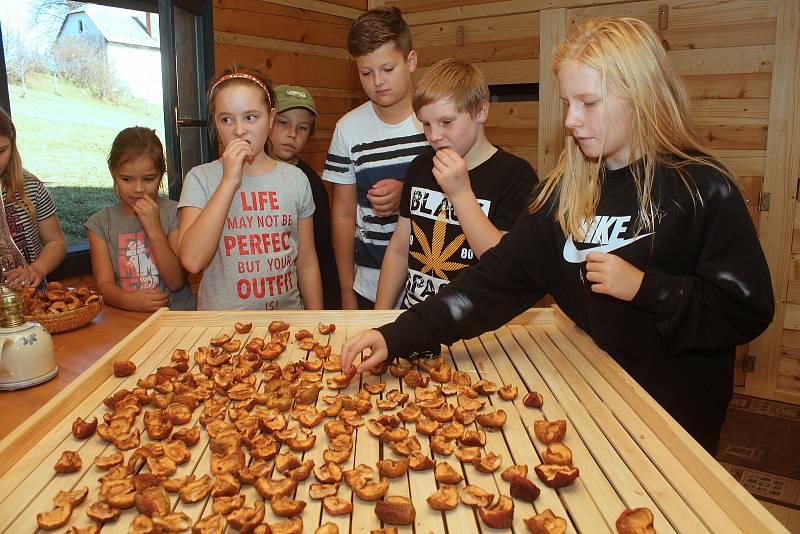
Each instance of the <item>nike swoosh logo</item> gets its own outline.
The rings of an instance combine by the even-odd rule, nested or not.
[[[565,261],[572,263],[582,263],[586,261],[588,254],[595,252],[602,252],[607,253],[626,246],[638,240],[647,236],[652,235],[652,232],[646,234],[640,235],[632,238],[616,240],[606,244],[584,249],[577,249],[571,235],[566,240],[563,251],[563,257]]]

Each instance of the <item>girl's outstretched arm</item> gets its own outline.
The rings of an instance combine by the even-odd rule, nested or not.
[[[61,228],[60,223],[56,215],[53,215],[37,222],[37,227],[42,243],[42,249],[38,258],[30,264],[31,266],[44,277],[55,269],[63,260],[66,255],[67,249],[66,241]],[[36,285],[41,281],[39,280]]]
[[[298,220],[297,228],[299,241],[297,263],[297,277],[305,309],[314,310],[323,309],[322,283],[314,242],[313,225],[313,217],[306,217]]]

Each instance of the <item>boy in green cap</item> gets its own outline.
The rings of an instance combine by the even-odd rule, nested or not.
[[[309,181],[316,209],[313,216],[315,246],[322,280],[324,304],[325,309],[341,309],[341,295],[337,270],[331,240],[330,208],[328,194],[318,173],[302,160],[298,155],[314,131],[317,112],[313,97],[304,87],[289,85],[275,85],[277,116],[273,123],[269,138],[276,159],[296,166],[305,173]]]

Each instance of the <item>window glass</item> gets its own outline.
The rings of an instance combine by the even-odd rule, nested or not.
[[[69,9],[78,3],[49,0],[34,0],[30,2],[0,2],[0,15],[12,114],[18,133],[18,143],[24,167],[43,181],[53,195],[68,245],[77,245],[87,240],[83,224],[90,215],[116,201],[106,159],[113,139],[121,129],[131,126],[144,126],[155,129],[160,139],[164,141],[158,14],[88,3]],[[166,178],[162,182],[162,191],[166,192]]]

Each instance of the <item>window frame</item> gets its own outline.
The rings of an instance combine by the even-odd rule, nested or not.
[[[168,181],[169,197],[175,200],[179,199],[183,177],[174,170],[180,168],[180,150],[176,120],[177,98],[175,48],[175,40],[172,11],[176,7],[183,9],[196,17],[198,77],[198,83],[202,82],[201,99],[205,85],[213,75],[214,60],[213,17],[212,0],[87,0],[91,3],[140,11],[148,11],[159,14],[159,28],[161,47],[162,80],[165,138],[165,148],[168,165]],[[65,260],[47,277],[53,280],[90,274],[92,270],[88,240],[87,242],[69,246]],[[10,104],[10,95],[2,35],[0,30],[0,104],[13,117],[13,110]],[[214,155],[206,138],[203,155]],[[167,43],[166,50],[163,43]]]

